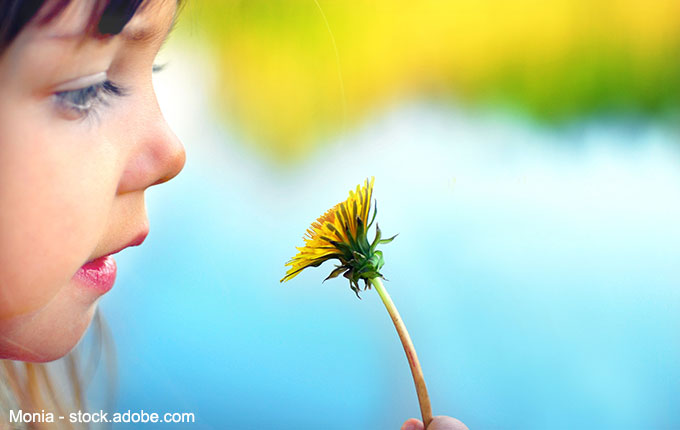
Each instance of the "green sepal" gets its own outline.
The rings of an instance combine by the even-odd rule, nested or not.
[[[382,234],[378,223],[376,223],[376,231],[374,240],[370,247],[370,252],[372,253],[376,248],[379,243]]]
[[[366,229],[368,231],[372,225],[376,217],[377,213],[377,199],[374,199],[374,203],[373,214],[372,218]]]
[[[334,278],[338,276],[344,272],[348,270],[348,268],[344,266],[338,266],[329,274],[330,275],[321,282]]]
[[[357,262],[367,260],[367,258],[365,255],[358,251],[352,251],[352,254],[354,258]]]
[[[330,230],[336,235],[339,240],[343,240],[343,237],[333,224],[329,222],[327,222],[326,225],[326,227]]]
[[[386,244],[391,242],[400,234],[396,234],[390,238],[386,239],[379,240],[378,243],[381,244]]]
[[[358,248],[363,254],[370,254],[370,246],[366,237],[367,230],[365,230],[365,227],[361,218],[357,216],[356,220],[357,224],[357,235],[356,239]]]

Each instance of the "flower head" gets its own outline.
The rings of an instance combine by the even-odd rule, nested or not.
[[[290,280],[307,267],[317,267],[327,260],[336,259],[340,262],[325,280],[337,277],[341,274],[349,280],[350,287],[359,298],[359,280],[364,279],[364,289],[370,288],[370,279],[384,276],[379,272],[384,264],[382,252],[376,249],[377,245],[391,242],[396,235],[388,239],[381,239],[381,231],[376,223],[376,235],[370,244],[367,238],[367,233],[374,221],[377,213],[377,203],[374,204],[371,221],[367,222],[371,211],[371,202],[374,178],[369,182],[367,178],[363,186],[357,185],[356,191],[350,191],[348,199],[336,205],[314,221],[303,237],[305,245],[296,249],[300,252],[285,264],[290,267],[280,282]]]

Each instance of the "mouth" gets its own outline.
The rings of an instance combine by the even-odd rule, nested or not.
[[[73,278],[85,286],[93,289],[102,294],[108,292],[113,286],[115,282],[117,271],[117,266],[115,261],[113,255],[129,247],[133,247],[141,245],[148,235],[148,229],[145,229],[128,243],[112,252],[89,261],[79,268]]]

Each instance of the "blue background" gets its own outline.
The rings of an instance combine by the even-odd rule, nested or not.
[[[386,284],[414,340],[429,389],[434,413],[455,416],[474,429],[680,429],[680,378],[679,361],[680,159],[677,128],[634,118],[622,121],[599,118],[562,127],[543,128],[506,112],[471,112],[432,103],[405,103],[342,135],[294,166],[274,165],[239,145],[239,138],[212,117],[202,89],[184,93],[173,84],[187,72],[171,66],[156,83],[165,114],[187,147],[188,163],[178,178],[147,192],[151,233],[143,247],[126,250],[118,257],[119,277],[116,286],[99,304],[114,334],[119,371],[116,411],[195,412],[197,423],[174,426],[201,429],[397,429],[408,417],[418,417],[419,410],[407,362],[392,323],[375,290],[364,292],[360,302],[342,277],[322,284],[332,265],[306,271],[285,285],[278,282],[309,224],[366,178],[374,175],[379,224],[385,235],[400,234],[390,245],[384,245]]]

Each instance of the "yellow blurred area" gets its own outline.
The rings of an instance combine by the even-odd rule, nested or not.
[[[226,120],[236,125],[248,142],[272,158],[284,161],[296,160],[331,135],[361,121],[381,109],[404,100],[452,100],[459,103],[508,107],[526,111],[540,119],[559,120],[604,112],[654,114],[677,108],[680,102],[680,0],[571,0],[408,1],[402,0],[347,1],[309,0],[188,1],[178,26],[195,43],[205,43],[218,69],[218,92],[215,96]]]

